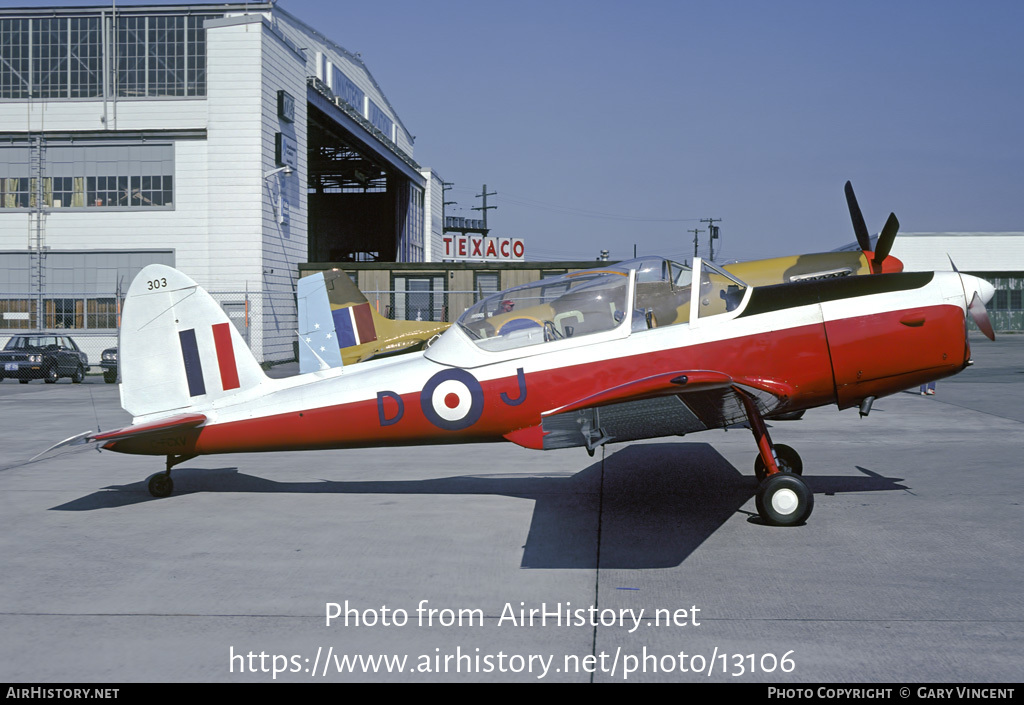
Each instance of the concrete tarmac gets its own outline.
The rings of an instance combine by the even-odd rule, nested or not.
[[[175,467],[172,497],[152,499],[145,480],[163,467],[162,459],[88,450],[29,463],[31,456],[78,431],[127,425],[116,387],[90,375],[86,384],[0,383],[3,453],[0,463],[0,681],[29,683],[228,682],[626,682],[899,683],[1016,683],[1024,679],[1024,478],[1024,336],[1003,335],[995,342],[971,339],[976,364],[925,398],[913,390],[877,401],[869,417],[829,407],[810,411],[802,420],[771,423],[773,439],[799,450],[816,505],[806,525],[781,529],[761,524],[754,507],[754,441],[743,428],[609,447],[591,458],[581,449],[537,453],[509,444],[206,456]]]

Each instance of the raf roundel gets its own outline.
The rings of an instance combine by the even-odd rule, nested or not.
[[[467,370],[451,369],[433,375],[423,389],[420,396],[422,410],[429,421],[438,427],[447,430],[460,430],[470,427],[478,421],[483,411],[483,391],[479,382]]]

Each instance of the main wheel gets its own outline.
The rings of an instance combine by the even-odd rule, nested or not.
[[[796,450],[786,444],[776,444],[774,447],[778,466],[781,472],[802,475],[802,471],[803,467],[802,460]],[[767,472],[764,463],[759,454],[755,458],[754,468],[755,476],[759,481],[763,481],[767,476]]]
[[[760,484],[756,497],[756,505],[758,513],[766,523],[777,526],[790,526],[804,523],[813,511],[813,494],[799,476],[789,473],[779,473],[771,476]]]
[[[148,485],[148,489],[151,495],[158,498],[166,497],[171,495],[173,491],[173,482],[170,476],[165,473],[159,473],[152,476],[149,480]]]
[[[85,377],[85,372],[83,367],[80,364],[76,369],[74,373],[71,378],[72,383],[79,384],[77,383],[82,383]]]
[[[48,369],[44,378],[44,382],[48,384],[56,383],[59,378],[59,374],[56,365],[55,365]]]
[[[105,383],[111,384],[117,382],[117,374],[116,370],[108,370],[104,371],[103,375]]]

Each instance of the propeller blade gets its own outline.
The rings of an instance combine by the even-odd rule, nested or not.
[[[880,234],[876,245],[874,261],[877,265],[881,265],[882,261],[888,256],[900,226],[898,219],[893,212],[889,216]]]
[[[975,292],[968,308],[970,315],[978,327],[985,336],[994,342],[995,339],[994,331],[986,310],[985,305],[978,293],[979,292]]]
[[[861,250],[867,251],[871,251],[870,237],[863,217],[852,187],[851,181],[847,181],[844,188],[852,221],[858,244]]]

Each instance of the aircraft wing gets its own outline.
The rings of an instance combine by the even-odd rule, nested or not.
[[[744,395],[752,399],[762,415],[769,415],[785,405],[795,392],[787,383],[763,379],[736,378],[721,372],[709,370],[682,370],[640,379],[605,390],[543,413],[540,424],[507,434],[506,439],[528,448],[549,449],[584,446],[591,450],[606,442],[679,435],[746,422],[747,416],[743,400]]]

